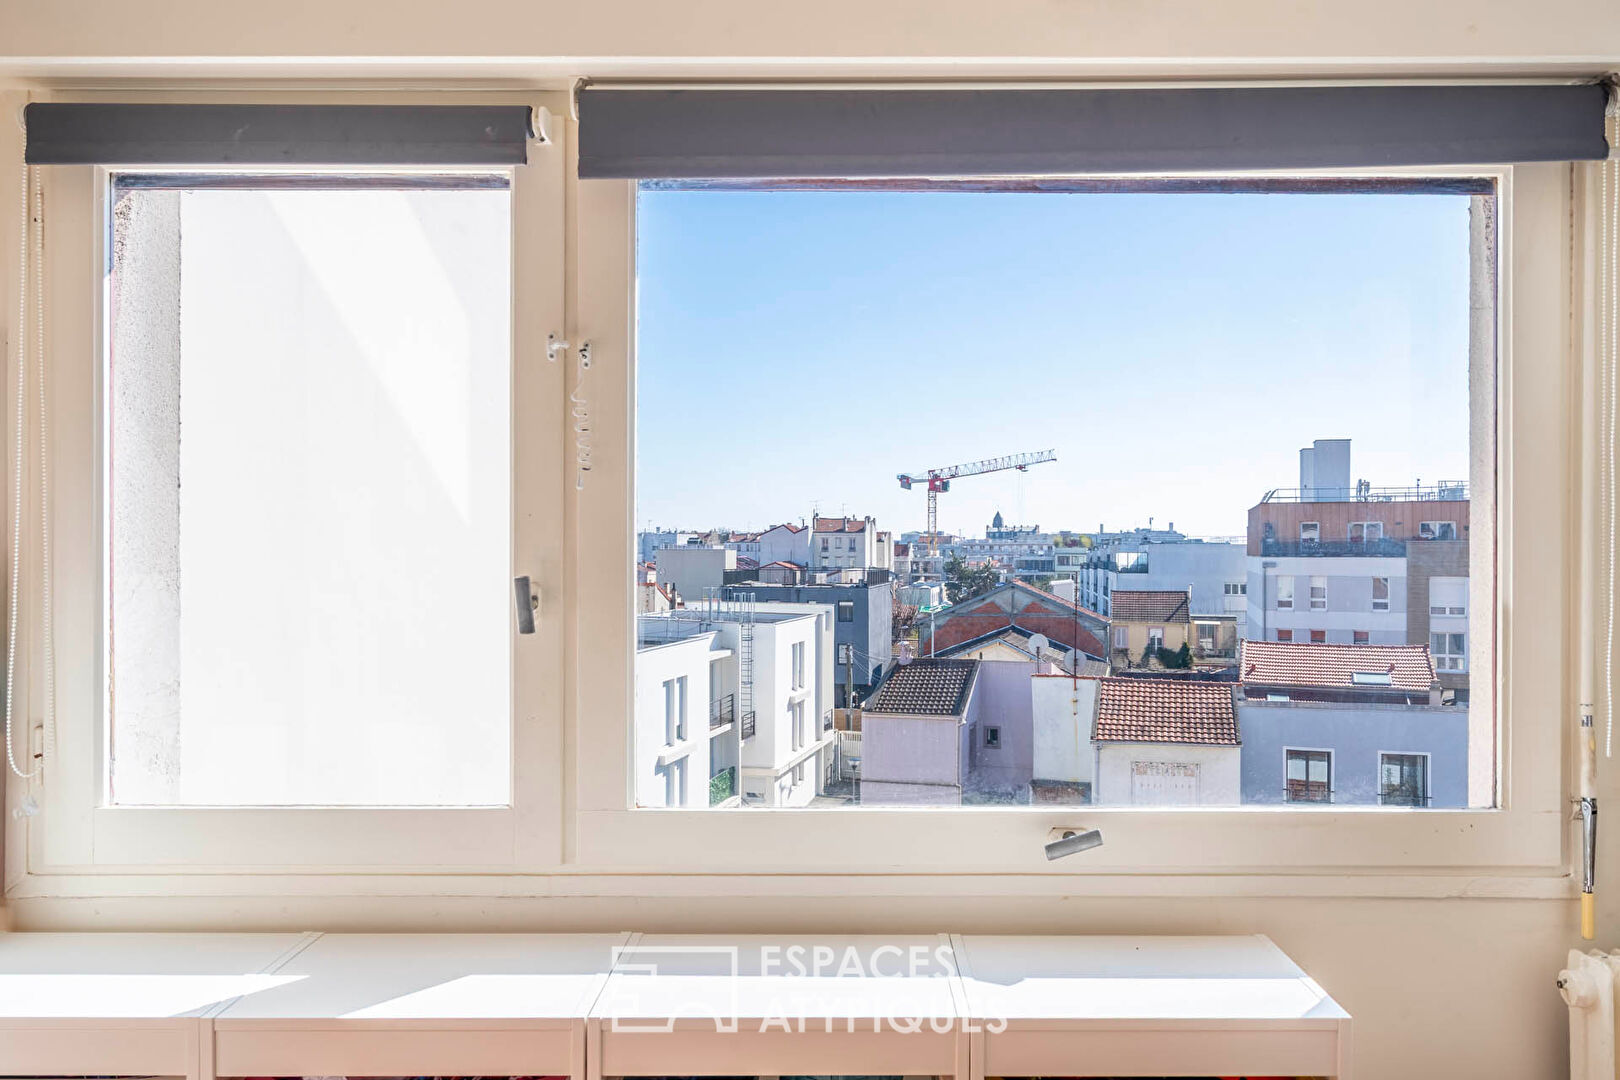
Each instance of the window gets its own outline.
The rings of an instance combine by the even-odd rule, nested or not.
[[[1320,539],[1320,526],[1318,522],[1302,522],[1299,526],[1299,540],[1305,544],[1316,544]]]
[[[1279,575],[1276,579],[1276,610],[1289,610],[1293,609],[1294,591],[1294,577],[1290,575]]]
[[[1461,617],[1467,615],[1469,579],[1465,577],[1436,577],[1429,578],[1429,612],[1431,616],[1442,616]]]
[[[1246,582],[1226,582],[1224,586],[1224,592],[1226,596],[1246,595]]]
[[[855,605],[853,601],[839,601],[837,605],[837,621],[844,623],[854,623]]]
[[[1457,540],[1456,525],[1453,521],[1422,521],[1419,526],[1419,540]]]
[[[796,691],[805,688],[805,643],[794,643],[791,647],[792,689]]]
[[[999,749],[1001,745],[1001,730],[999,726],[991,726],[985,727],[984,738],[984,747],[991,749]]]
[[[1332,793],[1331,786],[1332,752],[1328,750],[1313,750],[1289,749],[1285,752],[1285,801],[1326,803],[1331,801]]]
[[[1381,540],[1383,535],[1383,523],[1379,521],[1371,521],[1367,522],[1353,522],[1348,525],[1347,538],[1353,543],[1375,542]]]
[[[1127,627],[1123,626],[1116,626],[1113,631],[1114,648],[1122,650],[1129,648],[1129,631]]]
[[[1205,650],[1212,650],[1216,647],[1217,629],[1214,624],[1200,623],[1197,627],[1197,637],[1198,647]]]
[[[1155,651],[1160,650],[1164,648],[1164,629],[1161,627],[1152,627],[1148,629],[1148,647]]]
[[[1326,643],[1326,630],[1314,629],[1309,631],[1309,639],[1311,643]]]
[[[1429,805],[1428,755],[1408,753],[1380,753],[1379,758],[1379,802],[1383,805],[1421,807]]]
[[[415,180],[409,177],[208,178],[119,173],[111,179],[105,435],[105,644],[111,804],[155,806],[493,806],[511,800],[511,198],[505,174]]]
[[[1386,577],[1372,577],[1371,592],[1372,596],[1371,605],[1373,611],[1390,611],[1390,579]]]
[[[1323,576],[1310,576],[1310,610],[1325,610],[1327,606],[1327,578]]]
[[[1276,632],[1276,641],[1287,643],[1293,641],[1293,631],[1290,629],[1278,629]]]
[[[1461,671],[1467,670],[1466,633],[1432,633],[1430,637],[1431,653],[1436,671]]]
[[[1370,644],[1370,632],[1363,630],[1352,630],[1352,643],[1358,645]]]
[[[688,759],[684,757],[669,762],[662,767],[665,783],[664,798],[666,807],[680,807],[686,805],[688,796],[687,781],[687,771]]]

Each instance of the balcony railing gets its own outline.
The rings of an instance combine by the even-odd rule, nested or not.
[[[709,712],[709,726],[711,730],[717,729],[736,722],[734,694],[727,694],[718,699],[711,700]]]
[[[1407,541],[1395,539],[1362,540],[1288,541],[1273,539],[1261,539],[1261,556],[1272,557],[1404,557],[1407,552]]]
[[[1467,481],[1440,481],[1432,485],[1415,485],[1403,487],[1374,487],[1364,483],[1349,487],[1324,487],[1272,489],[1260,500],[1264,503],[1281,502],[1404,502],[1435,501],[1450,502],[1465,501],[1469,498]]]
[[[729,766],[714,774],[711,778],[709,788],[709,806],[715,806],[736,795],[736,766]]]
[[[756,714],[753,712],[745,712],[741,718],[741,738],[746,739],[754,737],[756,733]]]

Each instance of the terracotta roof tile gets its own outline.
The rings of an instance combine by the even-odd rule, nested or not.
[[[871,713],[941,716],[960,715],[965,708],[978,668],[978,661],[970,660],[925,658],[896,667],[864,708]]]
[[[1363,645],[1324,643],[1297,643],[1244,640],[1240,658],[1240,678],[1245,684],[1366,689],[1382,685],[1408,691],[1428,691],[1435,678],[1428,645]],[[1367,675],[1381,681],[1368,681]]]
[[[1240,742],[1230,684],[1123,678],[1102,678],[1099,685],[1098,710],[1094,736],[1098,741],[1175,743],[1237,746]]]
[[[1111,617],[1117,621],[1138,621],[1186,623],[1190,621],[1187,592],[1176,590],[1124,590],[1116,589],[1111,596]]]
[[[818,533],[849,532],[853,533],[864,532],[867,523],[863,518],[838,518],[816,517],[814,524],[814,531]]]

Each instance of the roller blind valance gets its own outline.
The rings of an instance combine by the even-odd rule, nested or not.
[[[1602,158],[1607,153],[1603,117],[1607,91],[1598,84],[1562,85],[1421,85],[1115,89],[662,89],[587,86],[578,93],[580,178],[807,178],[1169,173],[1496,164]]]
[[[531,128],[530,108],[522,105],[266,105],[32,103],[25,108],[27,135],[26,160],[31,164],[76,164],[194,166],[350,165],[509,165],[525,163]]]

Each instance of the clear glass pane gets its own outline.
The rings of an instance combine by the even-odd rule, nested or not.
[[[637,218],[637,714],[633,786],[638,806],[666,805],[656,769],[674,755],[717,780],[706,803],[720,807],[1067,804],[1482,806],[1492,798],[1490,633],[1466,634],[1470,617],[1489,620],[1495,500],[1494,447],[1470,446],[1471,431],[1494,432],[1496,330],[1470,314],[1470,288],[1494,288],[1496,193],[1490,180],[1410,180],[1240,181],[850,181],[776,187],[671,181],[642,185]],[[690,671],[721,721],[688,746],[665,745],[655,687],[677,671]],[[1424,761],[1423,795],[1398,804],[1383,793],[1382,751]],[[794,642],[807,642],[808,695],[781,675]],[[789,723],[802,700],[818,733],[807,746]],[[1321,747],[1294,761],[1287,747]]]
[[[233,183],[126,175],[113,188],[106,431],[107,495],[107,677],[112,801],[148,805],[501,805],[510,799],[510,200],[505,177],[352,185],[340,179]]]

